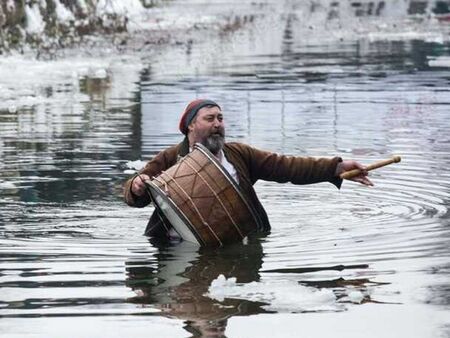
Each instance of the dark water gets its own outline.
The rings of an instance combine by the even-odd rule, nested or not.
[[[393,41],[361,40],[307,43],[297,36],[293,17],[264,38],[259,27],[203,43],[174,46],[146,58],[126,92],[83,82],[78,88],[58,79],[46,90],[53,101],[0,112],[0,333],[6,337],[58,337],[131,336],[185,337],[203,335],[237,337],[339,336],[352,337],[447,337],[450,333],[450,263],[449,204],[450,198],[449,67],[430,67],[430,59],[449,56],[449,45],[421,40]],[[305,186],[257,182],[256,189],[273,225],[271,235],[221,249],[205,251],[186,243],[161,248],[141,234],[153,208],[135,209],[123,205],[120,186],[128,176],[127,162],[149,158],[163,148],[182,140],[176,128],[180,112],[195,97],[212,97],[223,105],[228,138],[278,152],[308,156],[343,156],[366,164],[398,154],[403,162],[372,172],[373,189],[346,182],[340,192],[327,183]],[[228,280],[216,279],[223,274]]]

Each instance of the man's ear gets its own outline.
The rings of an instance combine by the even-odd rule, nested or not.
[[[193,124],[195,123],[191,122],[188,126],[188,133],[193,131],[194,128]]]

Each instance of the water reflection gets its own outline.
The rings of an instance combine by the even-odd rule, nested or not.
[[[205,336],[212,337],[225,337],[224,333],[227,325],[228,318],[232,316],[245,316],[253,314],[267,312],[260,307],[265,303],[236,299],[227,299],[223,302],[219,302],[207,296],[208,289],[212,281],[222,274],[227,278],[235,277],[238,283],[247,283],[259,281],[260,277],[259,272],[262,264],[263,252],[260,240],[256,238],[251,238],[246,245],[238,244],[214,250],[208,249],[201,249],[189,243],[185,242],[167,246],[163,244],[154,256],[155,260],[150,266],[147,262],[133,261],[126,262],[127,278],[126,283],[137,295],[128,300],[133,303],[153,306],[161,310],[163,316],[174,317],[183,320],[186,324],[185,329],[195,337]]]
[[[140,152],[139,147],[135,147],[136,142],[140,143],[140,110],[138,105],[134,105],[129,108],[119,110],[112,108],[101,118],[95,117],[100,111],[87,108],[84,114],[83,120],[75,132],[71,131],[73,127],[71,120],[72,112],[62,119],[59,126],[54,122],[48,121],[42,124],[40,129],[35,131],[33,125],[33,121],[22,123],[25,113],[20,111],[15,123],[16,135],[2,135],[4,149],[12,151],[6,151],[3,172],[3,177],[8,178],[9,186],[7,193],[12,196],[16,188],[19,200],[30,202],[37,202],[41,201],[54,202],[64,201],[68,202],[103,197],[119,191],[118,182],[112,182],[118,170],[124,170],[123,163]],[[32,128],[32,132],[28,132],[27,128]],[[85,189],[85,185],[89,185],[90,189]],[[55,130],[59,127],[63,130]]]
[[[139,260],[127,260],[126,265],[127,278],[125,283],[136,295],[127,299],[131,303],[160,310],[160,315],[183,320],[185,329],[194,337],[208,336],[215,337],[225,337],[229,317],[278,312],[307,313],[321,311],[342,311],[347,309],[342,305],[349,304],[401,304],[390,301],[378,300],[376,288],[391,284],[362,277],[363,270],[369,268],[367,264],[328,266],[314,266],[285,269],[262,270],[264,255],[262,238],[251,237],[246,244],[236,244],[224,248],[212,249],[199,248],[187,242],[175,243],[161,243],[151,240],[150,245],[159,249],[150,258]],[[210,294],[211,283],[221,274],[226,278],[236,278],[232,293],[219,300]],[[331,290],[326,301],[328,305],[317,310],[317,302],[323,301],[324,294],[310,298],[318,290]],[[304,298],[297,303],[295,299],[289,304],[284,297],[289,297],[289,292],[299,292]],[[327,271],[340,271],[348,277],[330,278],[325,277]],[[284,310],[273,305],[278,301]],[[265,274],[265,283],[261,279],[261,273]],[[270,294],[270,297],[264,297],[263,293]],[[290,279],[292,284],[284,283]],[[309,291],[305,293],[304,285]],[[230,287],[223,285],[224,290]],[[288,274],[294,275],[287,279]],[[280,300],[276,298],[283,294]]]

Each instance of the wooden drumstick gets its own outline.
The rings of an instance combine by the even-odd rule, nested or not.
[[[401,161],[401,157],[399,156],[394,156],[392,158],[376,162],[367,166],[366,167],[367,172],[368,171],[376,169],[393,163],[397,163]],[[347,171],[340,174],[340,178],[343,179],[350,179],[354,177],[359,175],[362,171],[359,169],[355,169],[353,170]]]

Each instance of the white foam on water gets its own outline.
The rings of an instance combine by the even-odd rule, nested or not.
[[[448,56],[441,56],[429,60],[427,64],[431,67],[450,67],[450,57]]]
[[[10,182],[0,182],[0,189],[16,189],[17,187],[16,185]]]
[[[408,27],[403,30],[383,31],[368,32],[368,37],[369,41],[373,42],[378,41],[398,41],[419,40],[423,40],[429,42],[441,43],[442,44],[445,40],[443,36],[440,32],[428,32],[413,30],[409,27]]]
[[[134,173],[134,170],[140,170],[144,168],[147,162],[145,161],[140,160],[136,160],[134,161],[129,161],[125,164],[128,168],[132,170],[132,173]]]
[[[206,295],[211,298],[220,301],[229,298],[242,299],[257,302],[268,303],[263,308],[270,311],[287,312],[320,311],[336,310],[341,307],[336,301],[336,297],[331,290],[323,289],[317,289],[300,285],[297,281],[291,280],[266,281],[246,283],[237,283],[235,277],[226,278],[220,274],[211,284]]]

